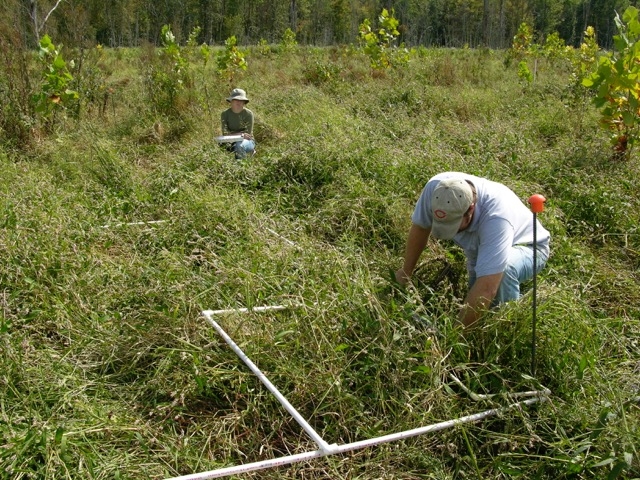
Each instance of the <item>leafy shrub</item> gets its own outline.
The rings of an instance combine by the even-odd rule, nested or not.
[[[280,44],[280,47],[283,52],[290,52],[296,49],[298,44],[296,38],[296,34],[288,27],[283,33]]]
[[[61,51],[62,47],[54,45],[49,36],[45,35],[40,41],[38,54],[42,67],[42,80],[39,86],[39,91],[33,94],[32,99],[35,106],[35,111],[41,115],[46,124],[50,127],[56,112],[62,112],[76,105],[79,94],[70,88],[74,78],[69,71],[69,67],[63,57]]]
[[[262,38],[259,42],[258,45],[258,51],[261,55],[266,56],[270,55],[272,52],[271,53],[271,48],[269,44],[266,39]]]
[[[409,59],[409,53],[402,45],[397,48],[394,44],[400,34],[398,30],[399,22],[394,16],[394,9],[390,12],[384,8],[378,18],[379,27],[375,31],[369,19],[365,19],[359,26],[359,38],[363,51],[369,58],[371,67],[375,70],[383,70],[395,66],[405,65]]]
[[[546,36],[544,44],[533,43],[534,31],[528,24],[523,22],[519,27],[518,31],[513,40],[512,45],[505,58],[505,65],[508,67],[513,60],[518,62],[517,74],[520,79],[525,81],[528,85],[536,81],[538,74],[540,64],[540,60],[544,58],[548,59],[550,64],[554,65],[560,61],[567,61],[572,56],[573,50],[571,47],[567,47],[556,31]],[[533,61],[533,72],[530,67],[529,61]]]
[[[582,81],[583,85],[590,88],[596,92],[594,103],[601,111],[601,125],[610,132],[612,145],[618,157],[628,159],[631,151],[640,137],[640,96],[637,86],[640,73],[640,23],[638,19],[638,8],[630,7],[624,12],[622,20],[616,12],[616,24],[619,34],[614,36],[614,52],[600,57],[596,72]]]
[[[340,71],[340,67],[334,63],[328,62],[322,62],[318,60],[304,66],[303,72],[303,76],[306,82],[318,86],[331,81],[339,77]]]
[[[174,35],[168,25],[164,25],[161,32],[162,48],[153,58],[145,58],[148,62],[145,86],[150,103],[156,113],[172,116],[178,116],[187,102],[187,90],[193,88],[193,81],[187,56],[183,55],[181,49],[177,43]]]
[[[78,111],[82,108],[97,108],[100,114],[105,114],[109,97],[113,92],[107,84],[107,78],[111,75],[112,71],[107,67],[104,58],[104,49],[100,44],[94,48],[78,52],[78,56],[73,69],[73,81],[72,85],[79,95],[79,100]]]
[[[573,106],[580,107],[580,113],[585,112],[588,101],[591,101],[591,93],[587,87],[582,82],[592,74],[597,65],[597,57],[599,49],[594,28],[589,25],[583,33],[584,39],[579,48],[571,54],[571,60],[572,68],[569,82],[567,87],[568,99]]]
[[[239,72],[246,71],[248,66],[244,52],[237,47],[237,40],[235,36],[231,36],[225,40],[225,49],[217,54],[217,73],[228,80],[232,85]]]

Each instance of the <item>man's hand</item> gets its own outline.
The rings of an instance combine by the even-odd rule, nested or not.
[[[398,283],[403,286],[405,286],[408,282],[410,277],[407,275],[403,268],[401,268],[395,272],[395,278]]]
[[[458,319],[459,323],[462,327],[469,327],[475,323],[489,309],[501,283],[503,273],[499,273],[476,278],[475,282],[467,294],[464,304],[460,311]]]
[[[408,235],[408,236],[403,267],[401,268],[395,273],[395,277],[398,283],[403,286],[407,284],[414,270],[419,258],[427,243],[432,228],[425,229],[413,223]]]

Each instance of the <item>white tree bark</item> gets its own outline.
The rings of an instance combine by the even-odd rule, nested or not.
[[[40,24],[38,21],[38,4],[37,0],[30,0],[30,16],[33,23],[36,40],[39,44],[40,38],[40,33],[48,20],[50,16],[58,7],[63,0],[57,0],[55,4],[46,15],[44,19]]]

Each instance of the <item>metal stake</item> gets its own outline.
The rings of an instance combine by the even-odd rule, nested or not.
[[[536,366],[536,362],[535,358],[536,352],[536,332],[537,300],[537,213],[541,213],[544,209],[545,197],[539,194],[534,194],[528,200],[531,206],[531,210],[533,213],[533,286],[532,309],[532,331],[531,354],[531,375],[535,378]]]

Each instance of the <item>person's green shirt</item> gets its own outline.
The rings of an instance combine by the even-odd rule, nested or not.
[[[234,113],[230,107],[229,109],[222,111],[221,118],[222,134],[225,135],[241,133],[246,133],[253,134],[254,118],[253,112],[245,107],[240,113]]]

